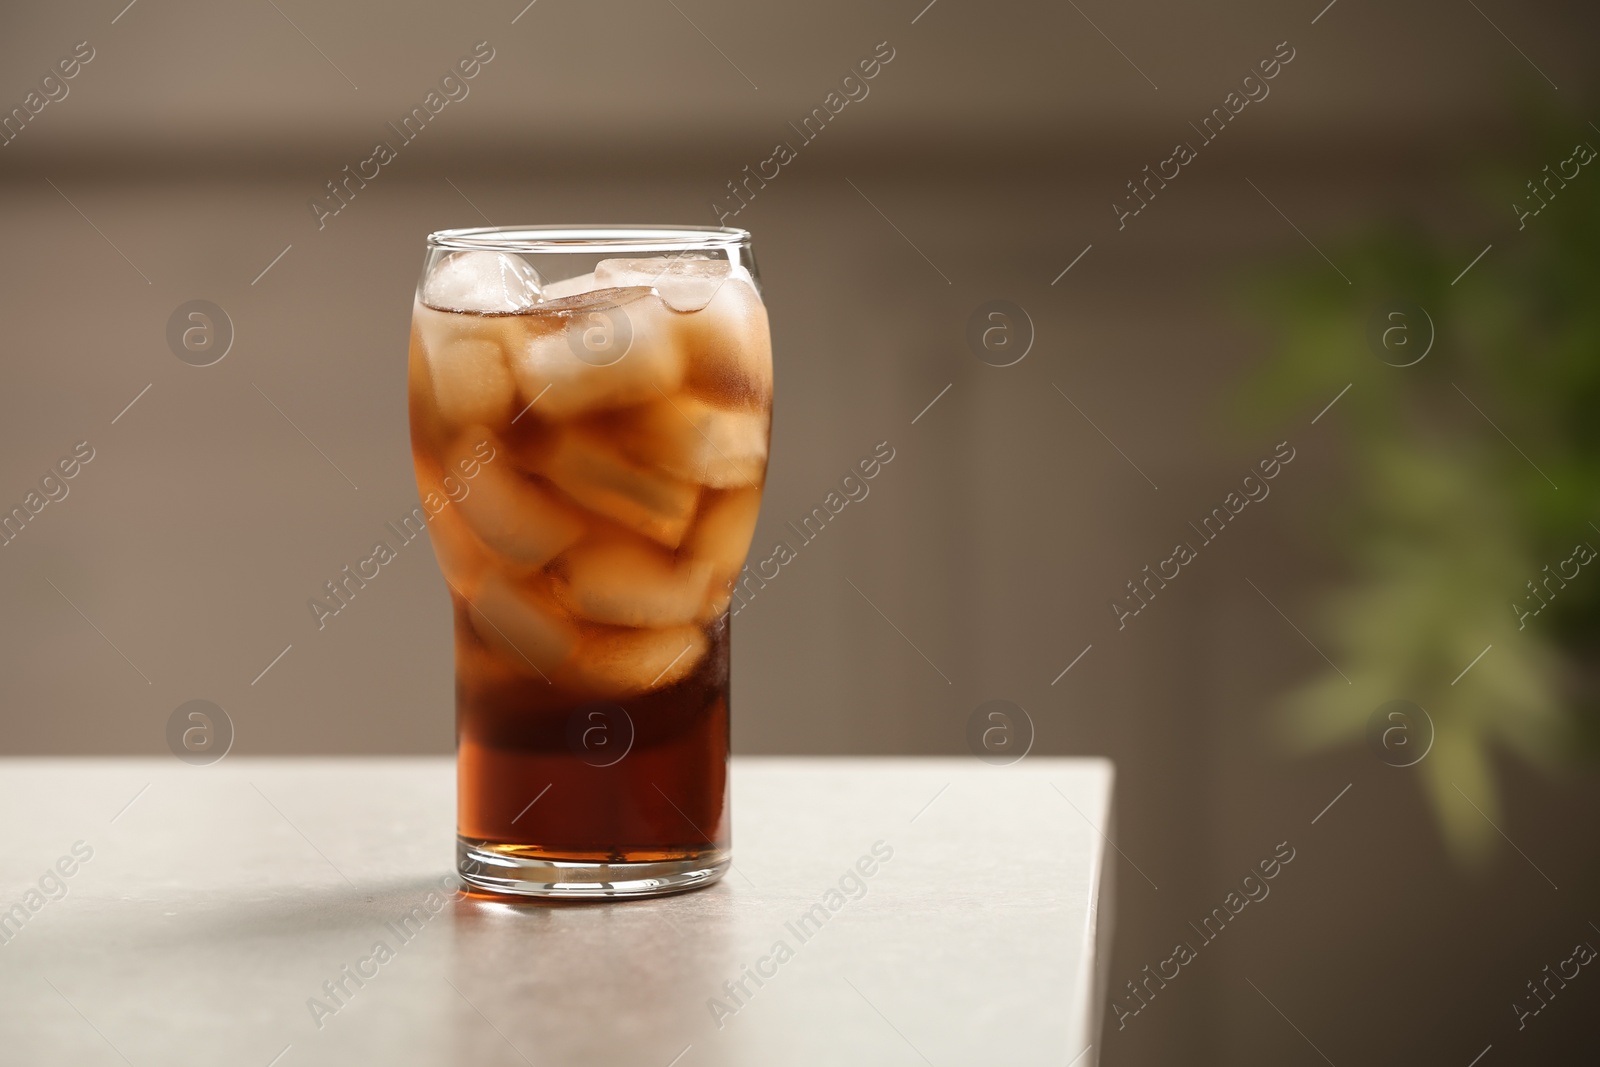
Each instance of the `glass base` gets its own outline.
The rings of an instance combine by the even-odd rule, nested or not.
[[[532,856],[504,846],[458,837],[457,866],[459,875],[469,888],[513,896],[601,899],[647,897],[683,892],[718,882],[732,862],[729,850],[711,848],[687,857],[633,862],[611,862],[595,860],[566,860]]]

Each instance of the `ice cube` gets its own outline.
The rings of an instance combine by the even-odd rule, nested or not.
[[[710,561],[691,560],[675,561],[672,555],[652,542],[625,535],[587,538],[560,556],[553,566],[555,597],[574,615],[595,622],[634,627],[659,627],[685,624],[694,620],[702,608],[712,568]]]
[[[683,347],[690,391],[716,403],[760,408],[770,406],[772,393],[772,356],[767,314],[761,299],[751,284],[738,278],[729,278],[704,309],[672,318]]]
[[[578,637],[576,629],[538,584],[544,579],[536,578],[529,582],[518,582],[492,572],[485,579],[475,598],[470,598],[472,627],[487,646],[498,651],[514,666],[527,666],[548,680],[572,656]]]
[[[509,354],[515,346],[520,345],[525,335],[525,330],[519,317],[441,311],[429,308],[419,300],[414,303],[414,331],[420,336],[425,352],[441,351],[456,341],[466,339],[487,339],[499,343]]]
[[[435,341],[431,346],[424,341],[423,349],[429,374],[434,411],[441,423],[456,428],[476,423],[502,424],[510,415],[516,396],[516,385],[500,343],[491,336],[462,335],[455,330],[433,330]]]
[[[671,324],[672,314],[645,288],[605,288],[544,303],[531,314],[517,317],[526,330],[511,352],[511,365],[525,404],[538,398],[539,411],[547,418],[559,419],[642,402],[678,388],[684,377],[684,361]]]
[[[576,542],[586,528],[582,517],[545,487],[514,469],[506,445],[483,426],[465,432],[446,455],[446,467],[453,468],[458,500],[451,504],[487,547],[513,565],[527,569],[540,567]],[[462,464],[476,460],[477,474],[470,477],[460,473]]]
[[[699,488],[631,459],[592,430],[571,427],[564,432],[537,471],[587,509],[675,550],[694,515]]]
[[[526,333],[517,316],[492,316],[436,311],[418,301],[414,306],[413,327],[413,347],[420,350],[428,372],[429,384],[427,400],[433,419],[452,432],[471,422],[502,424],[516,402],[516,379],[512,374],[507,354],[522,343]]]
[[[525,310],[540,301],[541,282],[534,268],[518,256],[498,251],[466,251],[449,253],[434,266],[423,287],[422,300],[431,307],[448,311],[513,313]]]
[[[542,296],[546,302],[583,294],[602,287],[596,280],[595,272],[590,273],[548,283],[543,287]]]
[[[431,374],[419,322],[413,317],[408,362],[408,404],[414,448],[440,448],[449,439],[441,425],[434,396]],[[418,304],[417,308],[423,311],[422,305]]]
[[[710,567],[711,577],[707,586],[707,595],[698,619],[707,621],[721,614],[728,606],[735,581],[744,566],[760,510],[761,493],[759,489],[746,487],[704,493],[698,514],[679,551],[679,558]]]
[[[597,284],[604,286],[646,286],[654,288],[668,307],[677,312],[697,311],[707,306],[730,277],[750,278],[745,268],[731,268],[728,261],[689,254],[648,258],[616,259],[602,260],[593,274]]]
[[[450,506],[433,515],[428,524],[428,535],[441,571],[450,587],[461,595],[470,598],[475,597],[489,561],[489,556],[485,548],[458,514],[456,507]]]
[[[768,412],[720,408],[687,394],[680,394],[618,413],[605,422],[613,440],[636,459],[650,463],[679,478],[715,488],[760,485],[765,467],[770,420]]]
[[[555,679],[557,684],[568,685],[600,695],[626,697],[675,684],[689,675],[705,655],[709,644],[703,632],[698,626],[686,625],[656,629],[592,627],[584,629],[577,646]]]
[[[501,646],[487,647],[477,635],[477,627],[489,625],[478,617],[475,610],[468,606],[463,613],[464,618],[471,620],[466,627],[457,626],[455,647],[456,653],[456,676],[460,684],[477,690],[481,693],[503,687],[521,687],[529,677],[537,677],[536,673],[521,656],[509,650],[501,651]]]

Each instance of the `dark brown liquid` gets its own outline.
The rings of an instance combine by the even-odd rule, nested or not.
[[[631,698],[595,702],[513,669],[500,671],[470,629],[457,600],[458,639],[471,654],[457,655],[458,829],[460,836],[530,858],[631,862],[694,857],[729,846],[727,771],[729,744],[728,679],[728,626],[710,627],[711,648],[693,673],[677,684]]]
[[[455,603],[459,835],[482,856],[581,863],[720,862],[728,844],[728,636],[724,613],[756,522],[770,424],[771,374],[765,312],[752,285],[735,278],[701,311],[677,312],[642,286],[627,305],[636,335],[627,361],[588,363],[585,324],[560,300],[515,316],[456,313],[415,306],[410,359],[411,424],[418,488],[436,554]]]

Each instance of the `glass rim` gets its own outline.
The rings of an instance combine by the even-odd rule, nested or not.
[[[447,229],[429,233],[428,248],[458,251],[496,251],[516,253],[649,252],[712,251],[741,245],[752,240],[749,231],[734,227],[601,224],[591,225],[500,226]]]

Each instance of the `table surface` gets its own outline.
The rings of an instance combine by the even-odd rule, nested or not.
[[[742,758],[733,761],[734,870],[714,887],[673,897],[612,903],[506,905],[453,895],[453,764],[447,759],[231,759],[199,768],[168,759],[0,759],[0,1042],[5,1062],[88,1065],[296,1067],[307,1064],[623,1064],[653,1067],[790,1064],[1094,1064],[1102,1008],[1106,886],[1112,767],[1103,760],[1038,758],[996,768],[972,759]]]

